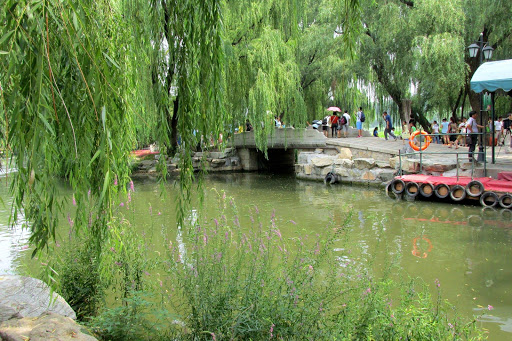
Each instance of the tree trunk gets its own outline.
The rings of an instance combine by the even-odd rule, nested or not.
[[[170,149],[169,151],[173,153],[168,154],[170,155],[174,155],[172,154],[177,150],[178,144],[178,139],[177,130],[178,118],[179,100],[179,96],[176,96],[176,98],[173,103],[173,114],[172,116],[168,115],[168,125],[170,128]]]
[[[409,121],[411,117],[411,107],[412,101],[409,99],[406,99],[402,100],[400,108],[400,117],[403,123],[404,122],[409,122]]]
[[[461,87],[457,100],[455,104],[452,109],[452,118],[453,116],[456,122],[457,122],[458,119],[457,114],[457,110],[459,106],[459,104],[462,98],[465,94],[465,88],[463,87]],[[462,117],[462,114],[461,115]]]

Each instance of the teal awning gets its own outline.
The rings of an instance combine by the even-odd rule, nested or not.
[[[501,89],[507,92],[512,90],[512,59],[505,60],[483,63],[475,72],[470,82],[471,89],[477,93],[479,93],[485,90],[491,92]]]

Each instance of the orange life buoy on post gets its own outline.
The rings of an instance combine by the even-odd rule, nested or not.
[[[428,254],[433,248],[432,242],[425,236],[420,236],[422,237],[417,237],[413,239],[412,244],[413,242],[413,246],[412,255],[413,255],[419,258],[427,258]],[[422,255],[418,247],[418,240],[421,239],[427,242],[428,244],[428,248]]]
[[[410,137],[409,140],[409,144],[413,150],[417,151],[421,150],[425,150],[429,145],[431,142],[431,137],[425,131],[421,131],[417,130],[418,131],[413,132]],[[426,136],[425,143],[423,144],[421,144],[421,148],[415,144],[414,139],[418,134],[424,135]]]

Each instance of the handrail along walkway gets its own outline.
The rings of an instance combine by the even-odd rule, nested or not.
[[[400,149],[399,154],[399,175],[403,175],[402,166],[402,156],[418,155],[419,153],[420,159],[420,173],[423,168],[423,155],[456,155],[456,172],[457,182],[459,179],[459,154],[468,154],[468,151],[464,152],[430,152],[422,149],[422,143],[425,138],[433,136],[438,134],[429,134],[421,134],[418,136],[419,142],[419,150],[411,153],[402,153]],[[472,135],[483,135],[483,143],[484,145],[483,152],[477,152],[476,149],[473,153],[473,160],[476,160],[475,156],[483,154],[484,166],[484,176],[487,176],[487,167],[485,139],[487,134],[485,131],[481,133],[472,133]],[[471,171],[471,178],[473,181],[474,175],[474,167],[476,163],[472,162]],[[459,136],[461,133],[448,133],[442,135],[449,135],[447,136],[455,135]],[[469,136],[467,134],[461,134],[465,137]]]

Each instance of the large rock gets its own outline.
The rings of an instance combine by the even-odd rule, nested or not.
[[[420,164],[419,160],[413,159],[402,159],[402,170],[406,172],[412,173],[416,173],[420,171]]]
[[[353,160],[354,162],[354,167],[360,170],[366,169],[370,169],[375,167],[376,165],[376,163],[374,159],[370,158],[358,158]]]
[[[214,167],[218,167],[222,165],[227,165],[226,159],[212,159],[211,162],[211,166]]]
[[[399,164],[400,160],[399,156],[397,156],[389,158],[389,163],[390,167],[394,169],[398,169],[399,168]]]
[[[350,177],[350,175],[347,169],[342,167],[336,167],[334,173],[340,177],[347,178],[345,177]]]
[[[298,158],[297,163],[300,164],[306,164],[310,163],[311,159],[315,157],[318,157],[319,154],[318,153],[308,152],[301,152],[298,154]]]
[[[423,166],[423,170],[427,172],[434,172],[443,173],[451,170],[456,168],[456,163],[454,162],[438,161],[440,160],[434,161],[436,160],[427,160],[429,161],[424,161],[422,165]]]
[[[335,162],[336,165],[339,166],[346,168],[353,168],[354,166],[354,161],[353,161],[349,159],[336,159]]]
[[[329,172],[333,172],[335,170],[331,167],[325,167],[323,168],[318,168],[316,169],[320,171],[319,172],[323,179]]]
[[[61,296],[56,293],[50,294],[50,288],[41,280],[29,277],[9,275],[0,275],[0,310],[4,310],[10,308],[15,309],[17,315],[21,317],[37,317],[46,312],[51,312],[75,319],[76,319],[76,314],[66,301]]]
[[[311,159],[312,164],[316,167],[322,168],[325,167],[330,166],[332,165],[334,161],[332,157],[328,156],[318,157],[319,156],[316,157]]]
[[[381,169],[377,176],[381,181],[386,182],[388,182],[395,178],[395,170],[391,169]]]
[[[139,163],[138,168],[143,171],[146,171],[151,168],[156,164],[155,160],[144,160]]]
[[[371,171],[370,170],[363,172],[363,174],[361,176],[361,180],[373,181],[376,180],[376,175]]]
[[[81,327],[77,324],[71,318],[62,316],[54,313],[46,313],[38,317],[27,317],[20,319],[11,319],[0,324],[0,336],[2,340],[9,341],[24,341],[28,340],[33,341],[60,340],[58,341],[93,341],[97,339],[82,332]]]
[[[340,147],[336,147],[336,148],[338,152],[338,156],[337,154],[338,159],[352,159],[352,153],[350,149],[348,148]]]
[[[389,168],[387,169],[391,168],[389,162],[390,161],[382,161],[376,160],[376,164],[378,168],[384,169],[385,168]]]
[[[312,169],[313,169],[312,165],[308,164],[304,165],[304,173],[307,175],[311,175],[312,173]]]

